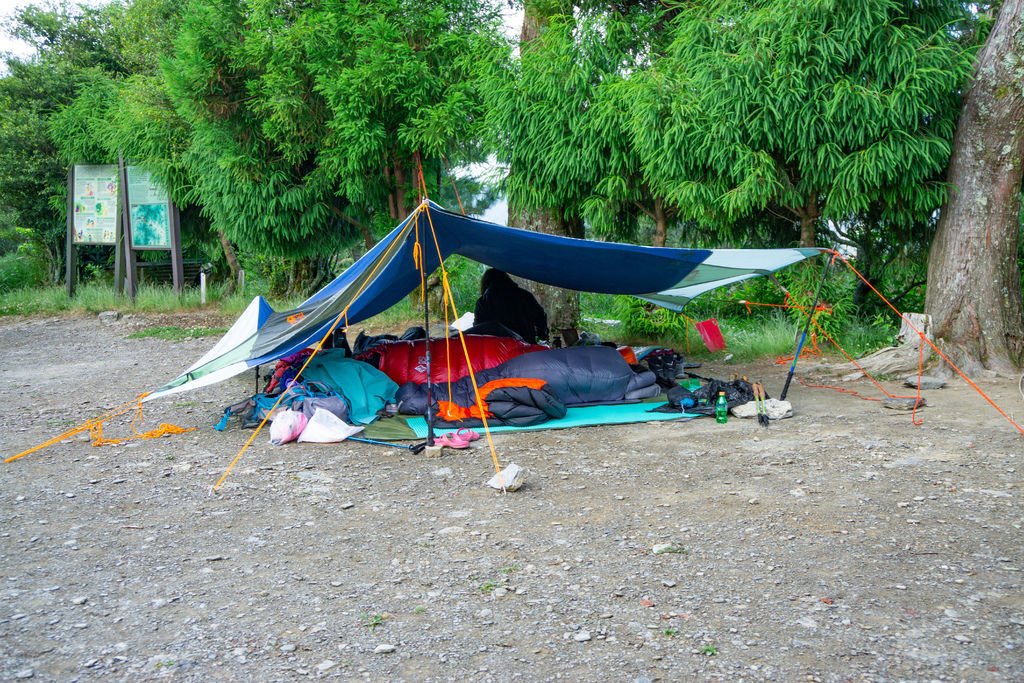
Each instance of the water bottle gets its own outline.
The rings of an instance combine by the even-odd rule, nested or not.
[[[728,408],[726,396],[724,391],[720,391],[715,406],[716,423],[725,424],[728,418]]]

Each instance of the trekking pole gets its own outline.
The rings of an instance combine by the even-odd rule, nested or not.
[[[798,344],[796,351],[783,388],[780,394],[779,400],[785,400],[793,377],[798,360],[800,356],[812,323],[812,320],[818,304],[823,285],[828,273],[828,269],[835,257],[835,252],[832,252],[832,256],[826,263],[823,269],[822,277],[819,282],[813,303],[808,312],[807,321]]]
[[[426,443],[421,443],[409,445],[389,442],[359,437],[351,436],[345,440],[362,443],[392,447],[410,451],[415,454],[422,452],[426,448]]]
[[[426,386],[426,409],[425,416],[427,425],[426,446],[435,446],[434,433],[433,415],[431,410],[432,398],[431,355],[429,321],[428,283],[425,268],[425,258],[420,264],[421,274],[421,284],[423,303],[424,329],[426,333],[425,344]],[[425,255],[425,249],[421,248],[420,253]],[[420,220],[419,214],[416,220]]]

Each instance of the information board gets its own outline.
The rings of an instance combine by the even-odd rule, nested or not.
[[[131,246],[135,249],[171,249],[171,232],[168,194],[165,188],[152,177],[149,171],[135,166],[127,166],[127,189],[131,230]]]
[[[118,165],[74,165],[73,209],[73,242],[81,244],[115,244],[118,216],[117,207],[118,185]]]

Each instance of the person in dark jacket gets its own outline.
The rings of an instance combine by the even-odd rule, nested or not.
[[[474,327],[487,323],[498,323],[513,331],[528,343],[536,343],[538,339],[547,339],[548,329],[545,311],[531,293],[517,285],[505,272],[490,267],[483,275],[481,281],[481,295],[476,303]]]

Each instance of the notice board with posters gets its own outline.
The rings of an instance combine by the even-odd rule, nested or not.
[[[153,249],[168,250],[172,248],[171,207],[166,189],[144,168],[128,165],[126,169],[127,187],[127,199],[130,223],[131,245],[133,249]]]
[[[72,213],[72,235],[74,244],[97,244],[114,245],[117,239],[119,174],[117,164],[107,165],[75,165],[73,169],[73,182],[71,203]]]

